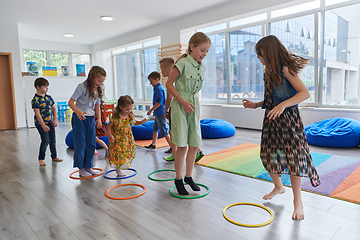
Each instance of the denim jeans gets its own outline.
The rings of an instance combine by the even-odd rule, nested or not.
[[[93,159],[95,151],[96,144],[95,137],[95,116],[86,116],[86,120],[80,120],[74,111],[72,118],[73,135],[74,149],[74,160],[73,167],[76,167],[80,169],[86,168],[87,169],[93,167]]]
[[[49,123],[47,126],[51,129],[50,130],[49,132],[45,132],[41,126],[40,124],[35,124],[36,127],[39,133],[41,138],[41,142],[39,151],[39,155],[38,159],[40,160],[44,160],[45,158],[46,149],[50,142],[50,148],[52,160],[53,159],[57,158],[56,146],[56,142],[55,129],[52,124],[53,123]]]

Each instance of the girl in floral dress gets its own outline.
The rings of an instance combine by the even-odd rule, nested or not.
[[[118,100],[117,105],[107,127],[107,132],[109,141],[108,152],[108,159],[110,166],[116,169],[116,173],[120,176],[127,176],[122,170],[128,169],[131,165],[132,161],[135,157],[136,153],[136,147],[131,127],[135,124],[136,125],[140,125],[147,121],[145,118],[141,121],[136,121],[132,112],[134,101],[130,96],[126,95],[127,96],[121,96]]]

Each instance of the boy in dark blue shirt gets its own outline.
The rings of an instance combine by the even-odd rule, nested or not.
[[[166,92],[163,86],[161,85],[160,80],[160,73],[159,73],[155,71],[151,73],[150,73],[148,77],[150,84],[154,87],[153,102],[153,107],[148,111],[147,115],[151,115],[153,113],[155,119],[153,127],[153,134],[152,143],[149,145],[144,147],[150,149],[155,149],[156,147],[156,143],[158,136],[158,131],[160,131],[161,135],[164,136],[170,147],[172,146],[168,130],[168,128],[164,114],[165,107],[166,93]]]
[[[41,138],[41,142],[39,152],[39,162],[40,166],[46,166],[45,161],[44,163],[46,149],[49,144],[50,146],[51,156],[53,161],[62,162],[63,160],[57,157],[56,144],[55,127],[57,127],[57,114],[56,110],[55,103],[51,96],[46,94],[48,90],[49,82],[44,78],[40,77],[35,80],[34,85],[36,89],[36,93],[31,102],[32,108],[34,111],[34,119],[35,125],[39,133]]]

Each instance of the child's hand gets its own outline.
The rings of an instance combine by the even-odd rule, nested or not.
[[[195,108],[193,104],[187,101],[184,101],[184,103],[182,103],[183,108],[186,113],[189,113],[194,112],[194,108]]]
[[[95,123],[95,124],[97,128],[101,128],[102,127],[102,123],[100,119],[97,119]]]
[[[76,113],[77,117],[81,120],[85,120],[86,118],[84,114],[87,112],[77,111]]]
[[[147,113],[147,115],[151,115],[152,113],[152,111],[150,109]]]
[[[58,126],[57,121],[55,118],[52,123],[52,124],[54,128]]]
[[[256,108],[256,104],[253,102],[246,99],[244,99],[242,100],[244,108],[254,108],[255,109]]]
[[[148,121],[145,117],[141,122],[141,124],[142,124]]]
[[[44,131],[45,132],[49,132],[50,130],[50,128],[46,125],[42,126],[42,127]]]
[[[268,112],[267,116],[270,120],[274,120],[276,117],[280,117],[280,116],[283,112],[285,108],[284,106],[283,108],[283,104],[280,103],[271,110]]]
[[[113,135],[112,134],[108,134],[108,139],[110,143],[114,143],[115,140]]]
[[[169,115],[168,111],[165,111],[164,117],[167,119],[169,119]]]

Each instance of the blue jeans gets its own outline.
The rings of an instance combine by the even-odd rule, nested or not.
[[[95,116],[86,116],[86,120],[80,120],[74,111],[72,118],[73,137],[74,147],[74,160],[73,167],[76,167],[80,169],[86,168],[87,169],[93,167],[93,159],[95,151],[96,144],[95,137]]]
[[[44,160],[45,159],[45,155],[46,149],[50,142],[50,147],[51,155],[52,159],[53,159],[57,158],[56,145],[56,141],[55,130],[51,122],[47,125],[50,129],[50,131],[49,132],[45,132],[41,126],[40,124],[35,124],[36,127],[39,133],[41,138],[41,142],[40,146],[38,159],[40,160]]]

